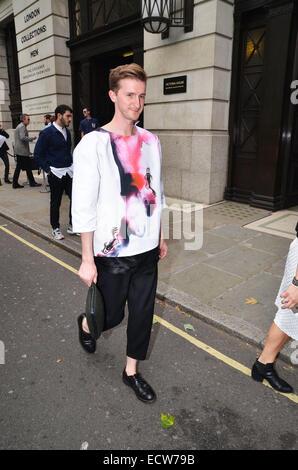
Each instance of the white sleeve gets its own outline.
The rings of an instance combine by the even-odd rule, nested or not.
[[[97,223],[97,206],[100,184],[100,167],[98,143],[98,135],[92,132],[83,137],[80,142],[76,147],[73,154],[73,172],[72,195],[72,221],[73,231],[77,233],[88,232],[95,232]]]

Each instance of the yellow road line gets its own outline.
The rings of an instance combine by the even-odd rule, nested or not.
[[[250,369],[236,361],[221,353],[213,348],[193,337],[181,329],[176,327],[170,323],[158,316],[154,315],[155,319],[161,324],[175,333],[179,335],[193,344],[211,355],[233,367],[246,375],[251,376]]]
[[[250,377],[251,375],[251,369],[232,359],[211,347],[195,338],[191,336],[187,333],[179,328],[176,327],[170,323],[158,316],[154,315],[155,320],[170,330],[179,335],[188,341],[209,354],[225,363],[246,375]],[[266,380],[262,384],[272,389],[274,392],[286,397],[296,403],[298,403],[298,396],[294,394],[287,394],[281,393],[273,389],[270,384]]]
[[[67,264],[43,250],[27,241],[21,237],[15,234],[3,226],[0,226],[0,229],[12,236],[18,240],[31,248],[36,251],[42,254],[48,258],[74,273],[77,274],[78,272],[76,269],[71,266]]]
[[[223,354],[220,352],[197,339],[158,316],[154,315],[155,320],[165,327],[188,341],[197,347],[230,366],[246,375],[250,377],[251,375],[251,370],[247,367]],[[74,273],[77,274],[78,272],[75,268],[63,262],[57,258],[51,255],[45,251],[34,245],[7,229],[2,225],[0,228],[1,229],[21,242],[55,262]],[[298,396],[294,394],[285,394],[278,392],[272,388],[268,382],[264,380],[263,385],[264,385],[272,389],[276,393],[281,395],[287,398],[296,403],[298,403]]]

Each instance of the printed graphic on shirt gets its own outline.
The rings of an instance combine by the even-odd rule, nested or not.
[[[153,187],[154,183],[152,175],[148,166],[143,167],[141,162],[142,156],[143,144],[152,144],[155,137],[149,133],[138,133],[133,136],[121,136],[113,133],[109,133],[113,156],[119,172],[121,187],[121,196],[125,204],[125,215],[119,223],[119,227],[114,227],[111,235],[111,239],[105,241],[103,251],[96,256],[118,256],[122,248],[129,245],[131,234],[142,238],[145,234],[148,220],[152,215],[157,207],[156,192]],[[108,132],[103,129],[99,129],[100,132]]]
[[[112,251],[115,247],[117,245],[120,243],[119,236],[119,232],[117,227],[114,227],[112,231],[112,233],[113,239],[107,243],[105,241],[104,245],[104,249],[102,251],[104,255],[105,255]]]

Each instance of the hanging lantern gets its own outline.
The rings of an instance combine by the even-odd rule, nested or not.
[[[171,0],[143,0],[142,5],[142,22],[145,30],[151,33],[155,33],[156,34],[165,32],[169,28],[170,24],[171,6]]]

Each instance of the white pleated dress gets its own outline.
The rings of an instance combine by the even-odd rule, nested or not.
[[[298,313],[290,309],[282,309],[282,305],[281,301],[284,300],[279,296],[292,284],[292,280],[296,273],[298,261],[298,238],[296,237],[290,245],[290,246],[286,262],[284,274],[277,297],[274,304],[278,307],[278,310],[275,317],[274,322],[282,331],[295,340],[298,340]]]

